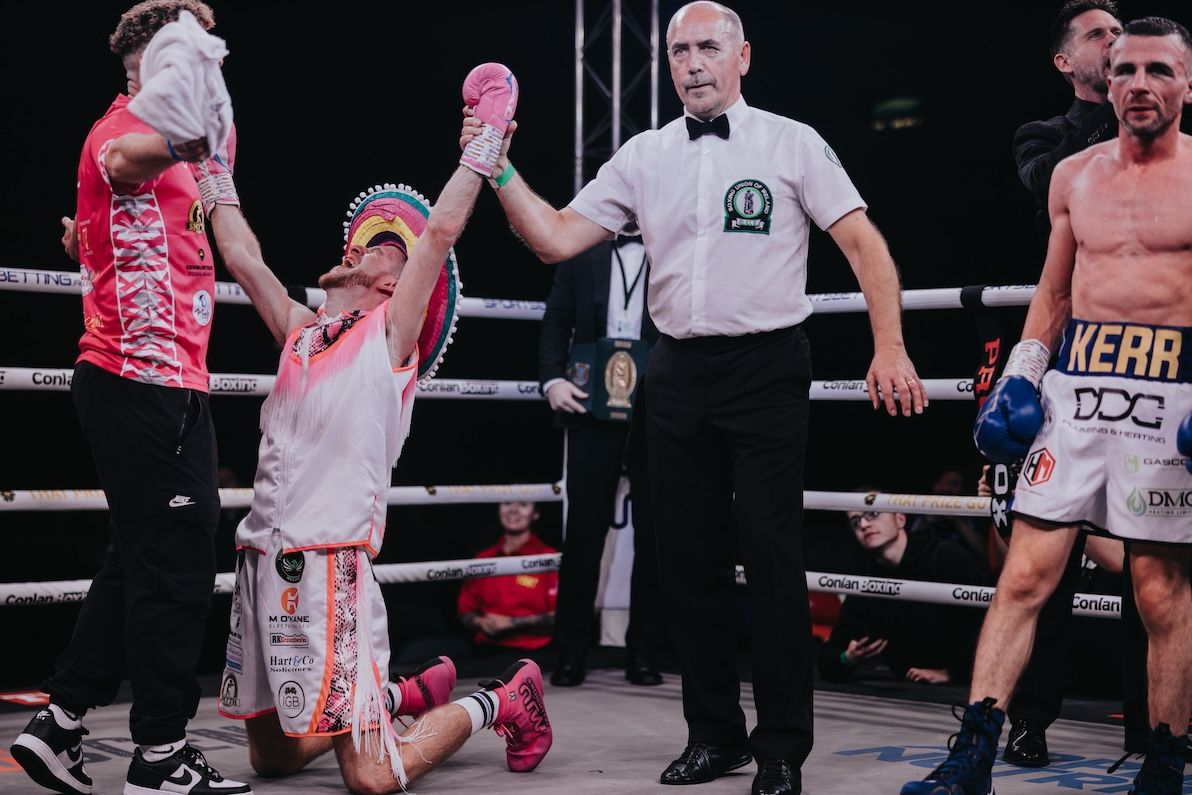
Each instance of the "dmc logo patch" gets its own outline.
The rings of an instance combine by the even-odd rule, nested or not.
[[[1131,514],[1138,516],[1142,516],[1146,514],[1148,506],[1146,496],[1145,498],[1135,487],[1127,498],[1127,507]]]
[[[1037,486],[1047,482],[1050,478],[1055,468],[1056,462],[1054,458],[1047,449],[1043,448],[1031,454],[1026,461],[1023,470],[1023,474],[1028,483],[1033,486]]]
[[[278,574],[284,581],[291,583],[298,583],[302,578],[305,560],[304,553],[299,551],[288,553],[279,550],[275,560],[275,567]]]
[[[764,234],[768,235],[770,231],[772,210],[772,192],[761,180],[747,179],[734,183],[727,191],[724,198],[725,218],[724,231]]]
[[[287,588],[282,592],[280,600],[283,611],[289,615],[294,615],[297,609],[299,601],[299,593],[297,588]]]

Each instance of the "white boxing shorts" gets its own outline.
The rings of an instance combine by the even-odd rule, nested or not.
[[[283,731],[290,736],[337,735],[352,729],[353,703],[358,678],[368,671],[380,694],[386,694],[390,653],[385,603],[363,547],[315,548],[288,552],[280,547],[281,534],[275,531],[265,552],[246,548],[239,553],[219,707],[221,716],[243,720],[276,710]],[[363,666],[357,666],[360,651],[366,655]]]
[[[1073,319],[1065,330],[1055,369],[1047,372],[1040,387],[1045,422],[1024,462],[1011,507],[1015,514],[1052,523],[1087,526],[1093,530],[1125,539],[1163,543],[1192,544],[1192,477],[1176,447],[1176,429],[1192,408],[1192,329],[1121,322],[1092,322]]]

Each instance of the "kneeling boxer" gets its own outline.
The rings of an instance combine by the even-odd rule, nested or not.
[[[370,565],[383,541],[390,474],[409,430],[416,379],[431,376],[452,328],[457,287],[453,246],[498,153],[481,142],[465,154],[432,211],[421,197],[404,186],[377,188],[354,203],[341,262],[318,280],[328,297],[318,314],[292,299],[262,259],[259,245],[241,213],[230,173],[219,158],[194,169],[217,243],[228,267],[282,347],[277,380],[261,411],[262,438],[251,511],[236,531],[239,554],[219,712],[246,721],[251,764],[263,776],[289,776],[334,747],[345,783],[352,793],[396,792],[438,765],[481,728],[492,727],[506,739],[508,768],[521,772],[535,769],[550,747],[553,734],[543,705],[541,672],[533,661],[521,660],[476,693],[448,704],[456,672],[448,659],[437,658],[411,679],[388,683],[388,636],[384,602]],[[485,120],[498,143],[516,107],[517,84],[507,68],[490,63],[473,70],[464,85],[465,100]],[[416,719],[400,736],[391,721],[399,713]]]

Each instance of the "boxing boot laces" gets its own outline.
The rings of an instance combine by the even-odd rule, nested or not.
[[[391,677],[390,690],[386,695],[386,708],[392,718],[397,719],[399,715],[416,719],[432,708],[448,703],[452,691],[456,682],[456,669],[451,659],[445,656],[439,656],[427,661],[407,676]],[[400,698],[394,698],[392,690],[396,690]]]
[[[1179,795],[1183,790],[1185,756],[1188,746],[1187,734],[1176,737],[1172,736],[1169,725],[1165,723],[1159,723],[1150,733],[1144,761],[1135,778],[1130,795]],[[1128,754],[1109,770],[1115,770],[1131,754]]]
[[[1004,711],[994,708],[995,698],[987,698],[968,706],[961,714],[957,714],[958,705],[953,705],[953,714],[961,723],[961,729],[948,739],[949,757],[921,781],[909,782],[902,787],[899,795],[992,795],[993,791],[991,773],[1005,716]]]
[[[505,739],[507,762],[510,771],[527,773],[537,767],[549,750],[553,741],[553,730],[548,719],[543,698],[543,682],[539,666],[531,660],[523,658],[506,669],[498,679],[481,681],[479,686],[493,692],[498,701],[498,711],[493,724],[494,731]]]

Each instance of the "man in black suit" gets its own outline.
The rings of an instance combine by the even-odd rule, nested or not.
[[[614,519],[614,500],[623,471],[630,422],[595,419],[582,403],[590,397],[589,379],[604,377],[593,368],[569,372],[573,346],[597,342],[601,338],[640,340],[652,345],[658,334],[644,306],[648,264],[640,238],[622,238],[598,246],[558,265],[542,323],[539,353],[539,384],[556,415],[556,423],[566,430],[567,448],[566,478],[568,502],[555,631],[559,660],[550,682],[557,686],[577,686],[585,680],[587,651],[594,632],[594,607],[606,534]],[[658,599],[657,555],[645,468],[638,460],[629,468],[634,536],[634,558],[630,596],[630,621],[627,632],[626,678],[635,685],[661,684],[655,657],[661,634]],[[643,390],[639,385],[636,398],[639,417]]]

